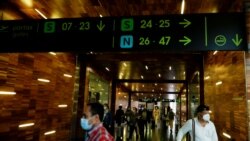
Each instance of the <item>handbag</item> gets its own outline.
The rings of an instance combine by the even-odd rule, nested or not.
[[[192,131],[193,141],[195,141],[195,122],[193,118],[192,120]]]

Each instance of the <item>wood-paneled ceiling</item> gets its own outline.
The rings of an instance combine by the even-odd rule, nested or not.
[[[39,19],[43,17],[38,14],[37,9],[42,13],[48,18],[63,18],[86,17],[97,17],[101,15],[104,16],[124,16],[147,15],[152,15],[175,14],[181,14],[181,8],[182,0],[0,0],[0,17],[3,19],[22,19],[26,18]],[[238,12],[243,11],[243,0],[185,0],[185,7],[184,14],[195,13],[205,13],[234,12]]]
[[[56,18],[73,18],[88,17],[127,16],[150,15],[157,15],[180,14],[181,10],[182,0],[0,0],[0,20],[27,19],[42,19],[41,13],[49,19]],[[197,66],[197,59],[190,54],[188,55],[171,55],[162,53],[150,54],[139,54],[96,54],[92,55],[92,65],[97,67],[100,71],[106,72],[105,68],[109,67],[110,71],[105,73],[113,78],[125,80],[140,80],[142,75],[144,80],[152,80],[152,82],[146,81],[131,82],[126,86],[125,82],[121,82],[126,88],[135,93],[139,91],[137,94],[141,95],[140,91],[152,95],[154,93],[161,93],[163,94],[173,90],[178,92],[184,85],[180,83],[176,84],[170,83],[155,83],[154,80],[185,80],[189,79],[187,74],[182,74],[187,71],[191,76]],[[250,0],[185,0],[185,7],[184,14],[201,13],[216,13],[239,12],[243,12],[245,5]],[[149,70],[145,69],[146,64],[149,68]],[[171,65],[172,70],[168,70]],[[161,78],[159,78],[158,74],[161,74]],[[124,63],[128,66],[129,67],[125,67]]]

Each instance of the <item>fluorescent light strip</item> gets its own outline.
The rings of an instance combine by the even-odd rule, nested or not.
[[[32,126],[34,126],[34,123],[26,123],[28,124],[23,124],[19,125],[19,128],[27,127]]]
[[[224,132],[223,131],[223,135],[228,138],[231,139],[231,136],[228,134]]]
[[[15,95],[16,93],[17,92],[4,91],[0,91],[0,95]]]
[[[72,76],[73,75],[65,74],[63,75],[66,77],[67,77],[71,78]]]
[[[47,19],[47,17],[37,9],[34,10],[45,19]]]
[[[57,54],[54,52],[50,52],[48,53],[55,56]]]
[[[36,80],[43,82],[49,83],[50,81],[50,80],[39,78]]]
[[[57,106],[60,108],[65,108],[69,105],[65,104],[61,104]]]
[[[51,131],[45,132],[44,135],[48,135],[53,134],[57,131],[53,130]]]
[[[181,14],[184,14],[185,4],[185,0],[182,0],[181,9]]]

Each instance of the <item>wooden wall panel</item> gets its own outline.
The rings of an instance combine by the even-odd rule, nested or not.
[[[205,77],[210,75],[210,79],[205,80],[205,103],[210,106],[212,113],[212,119],[215,123],[220,141],[229,140],[224,136],[222,135],[224,131],[237,141],[247,141],[248,137],[247,113],[246,104],[246,96],[245,89],[246,85],[245,80],[245,71],[244,56],[244,52],[222,51],[214,55],[213,56],[213,52],[209,52],[206,58],[205,63],[205,73],[204,71]],[[216,82],[218,82],[220,81],[223,83],[220,85],[216,85]]]
[[[75,60],[75,56],[71,54],[59,53],[55,56],[47,53],[15,53],[9,54],[0,54],[0,91],[15,91],[17,95],[0,95],[0,141],[16,141],[18,140],[23,141],[27,140],[32,141],[69,141],[72,111],[72,99],[74,86]],[[32,123],[36,125],[19,129],[18,125],[26,123]],[[39,82],[37,78],[49,79],[50,83]],[[44,133],[55,129],[56,133],[46,136],[45,137]],[[68,107],[59,109],[58,104],[67,104]],[[65,73],[73,76],[72,78],[64,77]]]

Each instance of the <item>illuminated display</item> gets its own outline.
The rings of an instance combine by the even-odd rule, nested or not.
[[[176,15],[152,16],[117,17],[88,18],[66,19],[37,20],[21,21],[1,21],[0,26],[0,36],[2,44],[8,44],[8,47],[1,47],[0,52],[45,51],[97,51],[148,50],[185,51],[198,51],[221,50],[246,50],[247,47],[245,31],[245,17],[243,13],[231,13],[229,14],[210,14]]]

